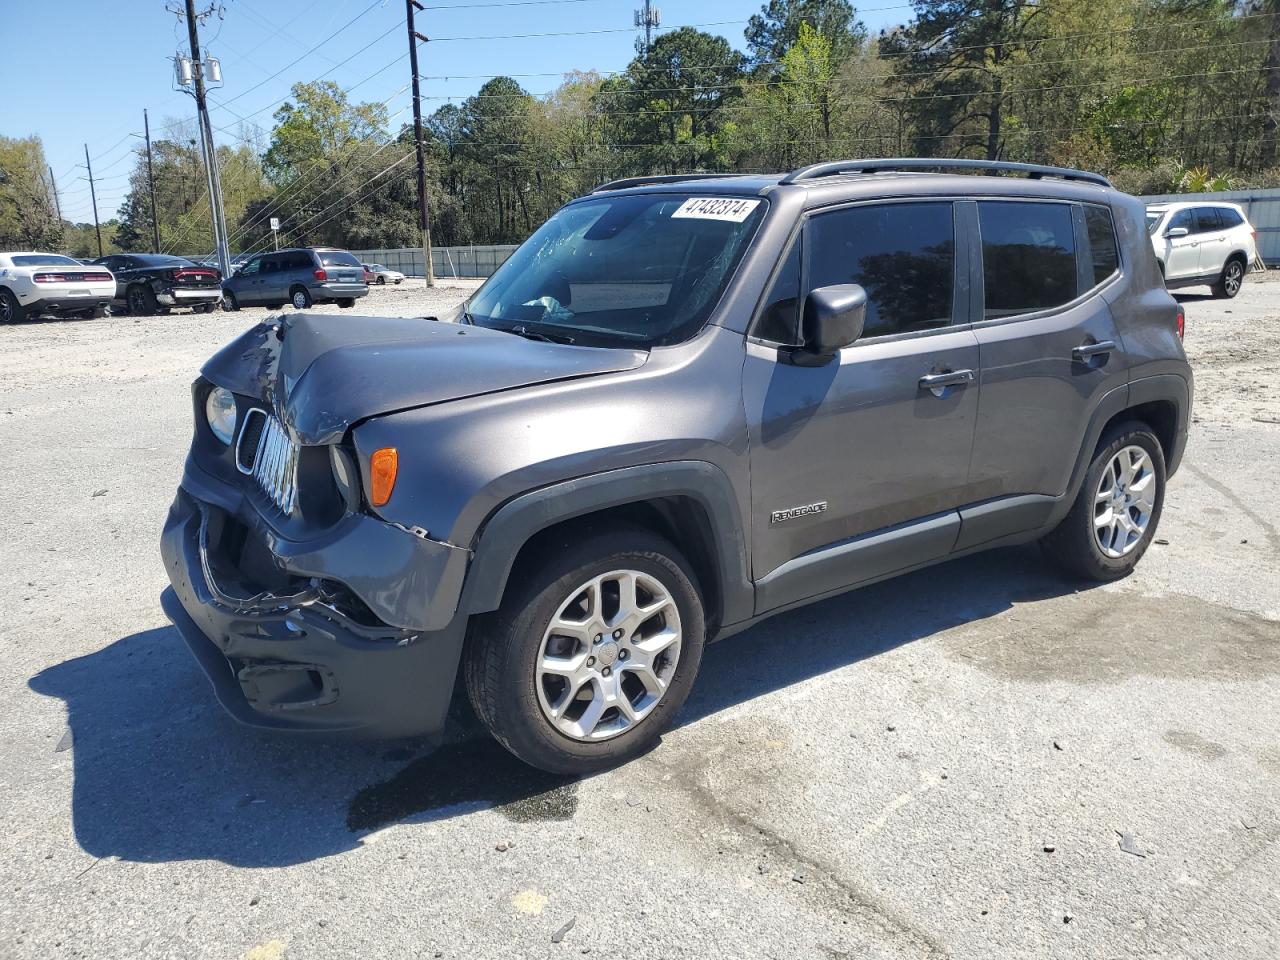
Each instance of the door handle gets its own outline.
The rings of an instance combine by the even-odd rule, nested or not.
[[[1107,355],[1118,347],[1115,342],[1110,340],[1105,340],[1089,344],[1083,344],[1072,349],[1072,359],[1077,362],[1086,363],[1095,356]]]
[[[950,371],[922,376],[919,381],[920,388],[928,390],[936,397],[942,397],[946,389],[951,386],[962,386],[974,381],[975,375],[972,370],[967,369],[963,370]]]

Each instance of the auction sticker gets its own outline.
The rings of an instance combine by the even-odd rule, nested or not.
[[[742,223],[759,204],[759,200],[754,199],[732,198],[700,197],[687,200],[672,214],[672,218],[688,218],[717,220]]]

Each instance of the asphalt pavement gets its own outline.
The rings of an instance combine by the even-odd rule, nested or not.
[[[160,607],[159,532],[192,430],[189,386],[203,359],[261,312],[35,323],[0,329],[0,735],[0,956],[17,958],[684,957],[694,958],[1135,957],[1273,958],[1280,938],[1280,521],[1275,474],[1280,465],[1280,284],[1254,281],[1230,303],[1187,294],[1187,348],[1197,375],[1196,422],[1184,466],[1171,484],[1157,540],[1132,578],[1103,588],[1063,581],[1029,546],[964,559],[774,618],[708,650],[694,695],[661,746],[626,767],[577,783],[523,769],[460,715],[446,747],[433,752],[423,742],[339,743],[249,732],[226,717]],[[461,283],[429,293],[412,281],[343,312],[435,314],[466,294]]]

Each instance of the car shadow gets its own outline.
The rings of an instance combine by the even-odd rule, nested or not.
[[[445,819],[490,806],[514,820],[565,820],[575,815],[577,783],[525,767],[483,733],[460,696],[442,747],[424,741],[362,742],[260,732],[239,725],[224,714],[177,632],[167,626],[136,633],[95,652],[49,667],[30,680],[33,691],[65,701],[69,730],[58,748],[73,750],[72,818],[76,840],[89,855],[141,862],[211,859],[239,866],[284,866],[338,854],[358,846],[365,833],[395,822]],[[1031,548],[1014,548],[962,559],[777,616],[706,650],[699,680],[677,723],[687,728],[724,709],[869,658],[949,628],[993,616],[1018,603],[1071,592],[1078,588],[1047,570]]]

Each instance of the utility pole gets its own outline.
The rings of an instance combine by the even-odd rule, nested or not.
[[[186,16],[196,103],[212,212],[214,238],[221,272],[225,278],[231,275],[230,262],[222,200],[220,179],[212,130],[207,111],[205,77],[206,64],[201,61],[198,33],[198,24],[195,9],[195,0],[186,0]]]
[[[640,52],[646,56],[651,46],[652,36],[652,31],[661,25],[661,13],[659,9],[651,5],[651,0],[645,0],[643,9],[634,10],[634,24],[637,29],[642,27],[645,31],[644,47]]]
[[[103,255],[103,248],[96,201],[96,192],[89,153],[88,147],[86,142],[85,147],[86,165],[91,193],[98,253],[100,259]]]
[[[147,111],[144,107],[144,129],[147,155],[148,181],[150,196],[150,201],[153,224],[153,253],[159,253],[161,249],[160,244],[160,235],[156,201],[155,186],[152,158],[152,150],[149,132],[149,121]]]
[[[429,38],[416,32],[414,23],[415,9],[424,10],[423,5],[416,0],[406,0],[407,26],[412,77],[412,90],[414,125],[414,135],[417,165],[417,187],[420,222],[423,238],[425,285],[432,288],[435,284],[433,267],[429,209],[425,173],[425,165],[417,52],[418,41],[428,42]]]
[[[56,181],[51,166],[47,166],[52,190],[55,201],[55,207],[58,217],[60,230],[62,229],[63,223],[60,207],[60,201]]]

